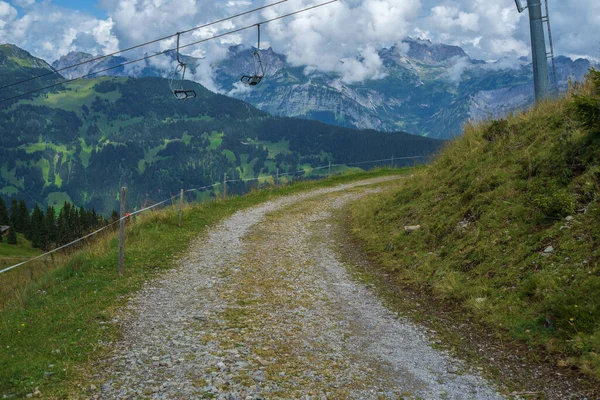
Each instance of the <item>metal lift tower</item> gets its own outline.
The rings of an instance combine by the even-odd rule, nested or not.
[[[531,39],[534,79],[535,97],[537,102],[546,98],[552,93],[549,76],[548,60],[551,59],[553,67],[553,73],[555,75],[552,39],[548,11],[547,0],[545,5],[546,15],[544,16],[542,12],[542,0],[527,0],[527,6],[523,8],[521,0],[515,0],[519,12],[523,12],[527,8],[529,12]],[[544,22],[547,22],[548,36],[550,44],[550,50],[548,53],[546,47],[544,27]]]

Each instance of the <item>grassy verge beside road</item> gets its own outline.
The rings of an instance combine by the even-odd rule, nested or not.
[[[15,294],[0,312],[0,396],[22,397],[32,392],[45,397],[68,397],[76,382],[85,381],[85,372],[81,368],[107,351],[105,345],[119,338],[119,331],[111,321],[116,310],[125,305],[131,295],[137,291],[143,283],[166,269],[173,267],[177,258],[185,253],[192,239],[204,233],[207,227],[239,210],[282,195],[363,179],[395,174],[404,174],[408,170],[379,170],[340,176],[318,182],[303,182],[283,187],[278,191],[271,189],[255,191],[245,196],[199,205],[188,205],[184,211],[183,226],[178,228],[177,211],[173,208],[147,213],[126,229],[125,276],[119,278],[117,273],[118,241],[115,233],[105,235],[94,243],[70,256],[68,261],[49,270],[41,277],[15,290]],[[0,278],[10,280],[12,271]]]
[[[493,332],[503,333],[532,347],[532,356],[547,355],[560,368],[576,368],[596,380],[600,379],[600,137],[594,126],[583,121],[575,105],[578,97],[569,95],[566,99],[547,102],[530,111],[501,120],[466,126],[464,135],[448,145],[435,162],[417,172],[394,192],[378,198],[365,199],[352,208],[353,232],[384,271],[392,285],[409,287],[430,297],[445,307],[463,311],[464,315],[486,325]],[[589,81],[578,90],[580,96],[597,100],[600,84],[598,77],[598,88]],[[597,107],[598,100],[588,102],[591,108]]]

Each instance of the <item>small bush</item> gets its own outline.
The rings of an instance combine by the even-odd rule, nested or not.
[[[565,217],[574,213],[576,204],[573,194],[567,190],[559,190],[548,195],[544,194],[538,194],[533,196],[533,204],[543,213],[545,217],[555,219]]]
[[[574,95],[572,105],[576,119],[586,128],[595,133],[600,133],[600,71],[591,70],[588,78],[591,82],[593,87],[591,94],[582,94]]]
[[[483,134],[483,138],[489,142],[492,142],[500,138],[507,136],[510,132],[508,121],[505,119],[500,119],[498,120],[493,120],[488,127],[484,130]]]

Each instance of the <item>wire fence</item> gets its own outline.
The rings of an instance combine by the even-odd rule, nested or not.
[[[393,157],[386,159],[348,163],[329,164],[316,167],[310,167],[291,172],[281,173],[270,174],[246,179],[233,179],[227,180],[225,175],[224,181],[200,187],[183,190],[181,193],[188,193],[196,191],[202,191],[215,188],[220,186],[224,186],[223,192],[225,193],[227,183],[245,183],[263,180],[268,181],[272,181],[278,186],[282,177],[286,177],[309,173],[326,169],[330,170],[327,176],[332,176],[332,169],[342,166],[352,167],[361,165],[389,163],[389,166],[394,167],[394,161],[417,160],[425,158],[425,156],[410,156],[408,157]],[[39,260],[72,246],[111,228],[117,224],[121,224],[131,217],[159,207],[167,203],[173,203],[176,199],[180,199],[180,195],[175,195],[154,204],[139,209],[134,211],[122,213],[118,219],[88,234],[47,252],[0,270],[0,274],[4,273],[34,261]]]

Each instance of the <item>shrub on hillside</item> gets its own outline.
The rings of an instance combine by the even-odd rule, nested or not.
[[[573,104],[572,102],[575,116],[582,125],[595,133],[600,133],[600,71],[591,70],[588,77],[588,81],[592,84],[592,94],[582,94],[574,95]]]
[[[510,132],[508,121],[505,119],[501,119],[497,120],[493,120],[489,125],[483,132],[483,138],[489,142],[492,142],[496,140],[507,136]]]

